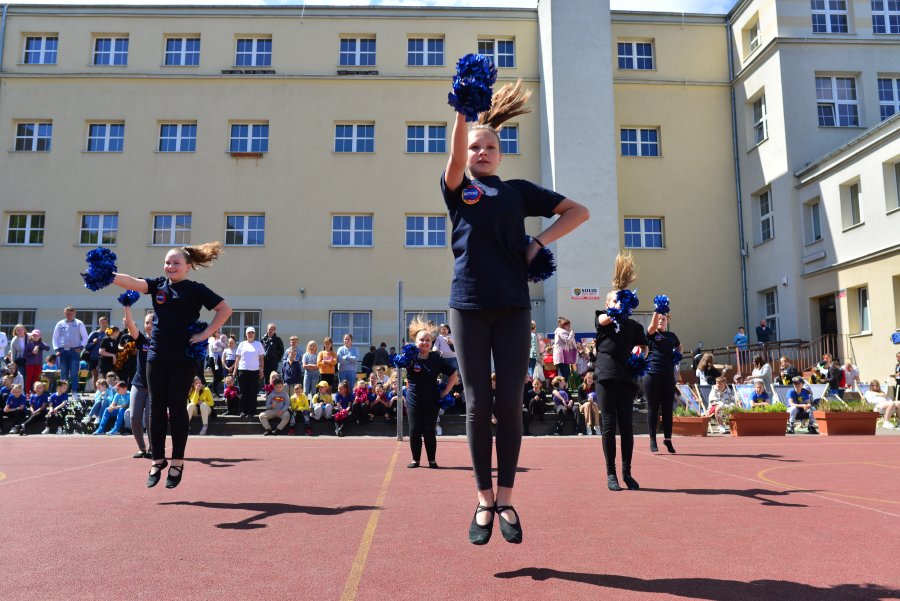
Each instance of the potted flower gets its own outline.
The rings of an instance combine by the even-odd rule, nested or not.
[[[682,436],[706,436],[708,430],[709,416],[701,416],[695,411],[689,408],[680,406],[674,411],[672,429],[673,433]]]
[[[825,435],[875,435],[876,425],[879,415],[870,404],[864,401],[852,401],[848,402],[827,400],[823,399],[814,414],[821,433]]]
[[[751,408],[735,405],[730,408],[728,418],[730,422],[731,436],[784,436],[786,432],[786,426],[788,417],[786,406],[780,402],[769,405],[758,405]]]

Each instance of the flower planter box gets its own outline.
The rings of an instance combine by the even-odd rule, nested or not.
[[[709,417],[705,416],[673,416],[673,427],[672,425],[673,434],[681,436],[707,436],[708,429]]]
[[[834,412],[814,411],[814,415],[821,433],[825,435],[874,435],[876,431],[876,425],[879,414],[875,412]]]
[[[731,414],[731,436],[785,436],[788,418],[787,413],[756,413],[748,412],[746,413],[736,412]]]

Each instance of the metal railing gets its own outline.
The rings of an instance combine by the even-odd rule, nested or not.
[[[835,335],[823,335],[811,341],[796,339],[775,341],[763,344],[753,344],[746,347],[729,346],[700,349],[699,353],[712,353],[716,364],[731,365],[736,372],[745,377],[750,376],[753,369],[753,358],[758,355],[771,365],[773,375],[780,372],[779,359],[783,356],[788,358],[800,372],[813,368],[826,352],[836,359],[840,357],[839,337]],[[690,370],[692,357],[687,355],[681,365],[681,370]]]

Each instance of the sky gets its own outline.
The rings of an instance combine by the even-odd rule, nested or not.
[[[673,12],[725,14],[734,4],[736,0],[610,0],[612,10],[627,10]],[[0,0],[0,4],[8,3],[13,4],[108,4],[185,5],[302,5],[301,0],[123,0]],[[354,5],[415,6],[480,6],[503,7],[532,7],[536,5],[536,0],[311,0],[306,4],[339,6]]]

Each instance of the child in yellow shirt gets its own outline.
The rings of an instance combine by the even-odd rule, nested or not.
[[[319,422],[324,415],[326,420],[331,419],[334,406],[334,401],[330,391],[330,386],[328,382],[323,380],[318,383],[317,388],[317,392],[312,399],[312,406],[313,418]]]
[[[307,436],[312,436],[312,431],[310,425],[310,403],[308,398],[304,392],[302,384],[296,384],[293,388],[294,393],[290,399],[294,423],[296,423],[297,417],[302,417],[305,425],[305,432]]]

